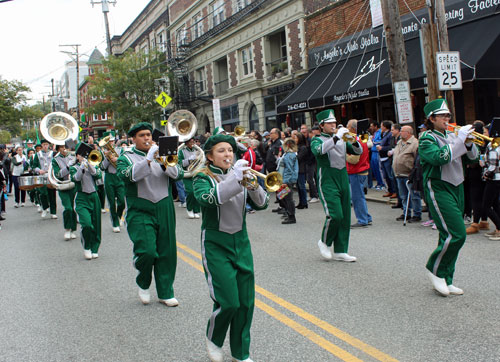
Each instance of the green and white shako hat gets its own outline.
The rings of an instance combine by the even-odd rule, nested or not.
[[[215,128],[212,135],[225,134],[226,130],[225,132],[224,128],[219,126]]]
[[[218,134],[212,136],[208,138],[204,145],[204,152],[207,153],[217,144],[221,142],[226,142],[230,144],[232,146],[233,152],[237,152],[237,147],[235,139],[232,136],[223,134]]]
[[[447,101],[443,98],[439,98],[432,101],[428,103],[424,106],[424,112],[427,118],[428,118],[433,115],[442,114],[449,114],[451,113],[448,107]]]
[[[334,122],[337,123],[337,121],[334,114],[334,110],[332,109],[328,109],[316,114],[316,116],[317,121],[321,124],[324,123],[330,123]]]

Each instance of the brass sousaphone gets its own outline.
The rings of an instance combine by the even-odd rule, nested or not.
[[[71,116],[63,112],[53,112],[46,115],[42,120],[40,124],[40,131],[44,139],[55,145],[65,145],[66,140],[75,140],[78,138],[79,128],[78,122]],[[57,190],[68,190],[74,188],[74,183],[69,180],[61,181],[57,179],[54,174],[52,163],[50,163],[47,174],[49,183]]]
[[[186,142],[195,136],[197,131],[197,120],[193,113],[187,110],[179,110],[174,112],[169,116],[167,126],[167,132],[169,136],[177,136],[180,142]],[[205,160],[204,151],[199,146],[195,145],[193,147],[197,152],[197,157],[188,167],[187,171],[184,172],[184,178],[191,178],[204,166]],[[177,164],[178,160],[178,156],[167,156],[163,163],[170,166]],[[177,153],[181,152],[182,149],[186,147],[184,143],[178,147]]]

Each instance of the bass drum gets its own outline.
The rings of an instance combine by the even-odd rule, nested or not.
[[[20,190],[29,191],[35,188],[33,184],[33,176],[23,176],[19,177],[19,188]]]

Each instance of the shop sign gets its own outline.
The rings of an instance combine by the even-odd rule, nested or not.
[[[220,127],[221,125],[221,119],[220,104],[220,100],[216,98],[215,98],[213,99],[212,100],[213,111],[214,119],[214,127]]]
[[[394,90],[398,116],[398,123],[401,124],[413,123],[413,115],[411,97],[410,90],[410,86],[408,81],[402,81],[398,82],[394,82]]]
[[[284,84],[280,85],[270,88],[267,89],[267,94],[269,95],[273,95],[290,91],[291,90],[294,88],[294,83],[287,83],[289,84]]]
[[[397,103],[397,107],[399,124],[404,124],[413,123],[413,113],[411,101],[409,102],[405,102]]]
[[[436,52],[436,58],[438,77],[439,89],[440,91],[455,90],[462,90],[462,82],[460,62],[460,56],[459,52],[455,51],[450,51],[448,52]]]

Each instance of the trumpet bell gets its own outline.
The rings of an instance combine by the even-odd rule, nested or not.
[[[46,115],[42,120],[40,124],[40,131],[44,139],[55,145],[64,145],[66,140],[72,139],[76,140],[78,136],[79,130],[78,122],[71,116],[63,112],[53,112]]]
[[[168,117],[167,130],[169,136],[179,136],[179,142],[184,142],[194,137],[197,131],[197,120],[193,113],[187,110],[178,110],[171,114],[169,118]]]
[[[95,167],[97,167],[102,161],[102,155],[100,151],[96,150],[92,150],[89,154],[88,157],[88,162]]]
[[[275,171],[268,174],[265,179],[265,185],[267,190],[271,192],[275,192],[280,188],[283,183],[282,175],[279,172]]]
[[[239,125],[235,127],[234,132],[234,136],[237,137],[241,137],[245,135],[246,131],[244,127]]]

